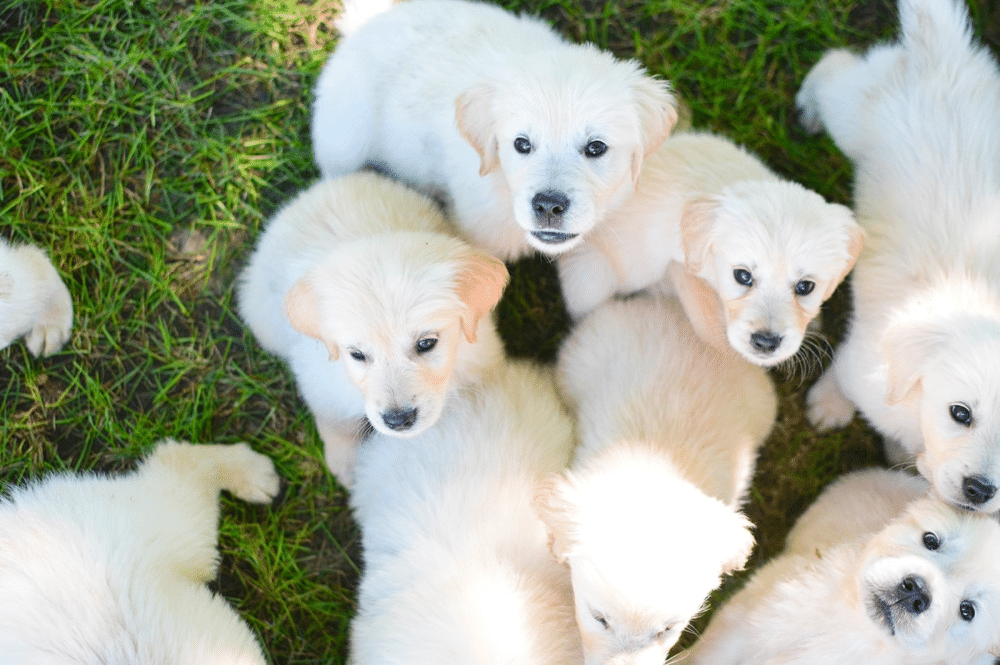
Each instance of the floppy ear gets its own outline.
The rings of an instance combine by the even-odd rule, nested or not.
[[[468,342],[473,343],[478,339],[476,333],[480,320],[490,312],[500,299],[509,278],[509,273],[503,262],[490,255],[480,252],[473,252],[467,264],[458,277],[457,292],[460,299],[468,307],[468,313],[461,318],[462,330]]]
[[[491,86],[483,84],[466,90],[456,98],[456,121],[460,134],[473,146],[481,160],[479,175],[483,177],[499,165],[498,142],[495,131],[495,116],[493,108],[495,89]]]
[[[678,116],[676,101],[669,83],[646,76],[640,76],[632,87],[635,103],[638,110],[640,127],[642,134],[642,146],[632,153],[631,167],[633,184],[638,181],[643,159],[659,148],[662,143],[670,134],[677,122]]]
[[[572,544],[572,533],[576,526],[572,518],[574,507],[565,495],[569,485],[561,475],[554,474],[539,482],[531,505],[547,529],[549,549],[559,564],[566,564]]]
[[[327,346],[331,360],[336,360],[340,357],[337,345],[323,338],[319,324],[319,304],[314,290],[308,276],[304,276],[295,283],[286,295],[285,302],[285,312],[292,326],[301,333],[315,339],[322,341]]]
[[[839,284],[845,279],[847,275],[853,268],[863,249],[866,238],[866,233],[857,223],[853,221],[853,213],[848,212],[851,216],[851,225],[848,230],[849,234],[848,249],[849,259],[839,278],[830,282],[823,297],[824,301],[828,299]]]
[[[886,364],[887,372],[885,401],[891,405],[900,402],[921,383],[922,371],[922,362],[938,343],[937,336],[919,325],[909,324],[892,324],[886,329],[881,341],[881,354]]]
[[[706,281],[688,272],[683,265],[677,262],[671,262],[668,271],[675,292],[696,333],[700,339],[718,350],[729,353],[731,349],[726,334],[725,316],[718,294]]]
[[[680,221],[681,243],[685,261],[688,271],[694,275],[700,272],[703,264],[707,260],[711,245],[711,234],[719,204],[714,200],[707,198],[698,198],[690,201],[684,207]]]

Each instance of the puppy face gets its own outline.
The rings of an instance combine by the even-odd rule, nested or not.
[[[323,342],[329,350],[331,362],[344,362],[348,375],[364,396],[365,414],[374,428],[387,435],[415,436],[434,423],[442,411],[459,345],[475,342],[478,323],[499,300],[508,275],[502,262],[473,250],[460,241],[437,234],[421,233],[388,233],[345,244],[315,266],[291,288],[286,299],[286,311],[293,326],[302,333]]]
[[[864,234],[846,207],[825,202],[819,195],[793,183],[745,181],[726,188],[720,196],[693,201],[686,209],[681,224],[687,272],[703,280],[712,290],[699,295],[699,307],[692,309],[681,293],[689,317],[704,319],[714,312],[716,321],[696,322],[698,330],[723,327],[728,344],[755,365],[774,366],[796,354],[805,336],[806,328],[818,312],[821,305],[852,268],[863,247]],[[713,294],[718,303],[712,306]]]
[[[906,401],[916,406],[924,448],[917,453],[917,467],[944,500],[967,509],[991,513],[1000,512],[1000,497],[997,492],[1000,482],[1000,387],[993,364],[988,359],[1000,359],[1000,323],[978,314],[966,315],[952,314],[938,320],[889,326],[882,347],[887,369],[887,403],[894,404]]]
[[[610,208],[617,206],[634,187],[643,159],[665,140],[677,119],[675,103],[667,85],[645,76],[634,62],[620,62],[590,46],[554,51],[551,58],[540,56],[524,69],[515,69],[499,84],[478,86],[463,93],[457,100],[456,117],[459,129],[481,157],[480,176],[499,172],[509,191],[516,222],[524,231],[529,244],[541,251],[555,255],[576,246]]]
[[[587,663],[662,663],[688,623],[701,610],[708,594],[719,585],[723,574],[743,566],[754,544],[747,519],[664,468],[662,459],[644,454],[632,458],[630,452],[610,451],[577,475],[570,472],[546,481],[536,496],[535,506],[549,532],[552,553],[571,570],[576,616]]]
[[[865,613],[890,641],[898,642],[913,658],[915,663],[968,663],[998,649],[1000,644],[1000,572],[994,561],[1000,544],[1000,524],[992,517],[964,511],[950,506],[931,496],[913,503],[905,514],[875,537],[867,546],[858,578],[859,598]]]

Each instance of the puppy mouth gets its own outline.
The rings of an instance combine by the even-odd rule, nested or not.
[[[888,629],[890,635],[895,636],[895,623],[893,619],[891,606],[877,594],[873,594],[870,600],[869,606],[870,612],[874,620],[880,623]]]
[[[543,243],[551,245],[559,245],[570,241],[576,238],[579,234],[548,230],[542,231],[532,231],[530,234]]]

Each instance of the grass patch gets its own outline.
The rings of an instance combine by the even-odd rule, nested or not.
[[[265,221],[291,194],[317,178],[309,146],[310,89],[336,39],[332,24],[338,4],[300,0],[139,0],[95,0],[89,3],[0,0],[0,232],[8,239],[33,242],[48,250],[74,296],[74,336],[62,352],[44,360],[33,359],[18,342],[0,353],[0,487],[53,470],[124,471],[163,436],[202,442],[246,441],[275,460],[288,488],[273,508],[250,507],[226,497],[220,534],[222,567],[214,588],[231,600],[260,636],[270,659],[277,662],[343,662],[347,656],[347,633],[359,571],[358,535],[341,490],[325,470],[318,437],[285,366],[259,349],[234,312],[233,283]],[[508,0],[506,7],[542,15],[573,40],[595,42],[621,56],[638,58],[654,73],[671,80],[690,107],[694,126],[724,133],[759,153],[773,168],[839,202],[850,203],[850,166],[826,138],[805,139],[795,130],[792,98],[807,68],[830,46],[869,43],[894,32],[894,12],[886,0],[702,1],[694,0]],[[789,524],[834,475],[881,461],[878,439],[859,420],[843,432],[823,437],[810,430],[802,414],[804,393],[815,377],[774,375],[781,393],[780,422],[762,455],[749,512],[759,529],[756,565],[780,549]],[[550,363],[568,326],[552,263],[534,257],[512,265],[513,284],[497,312],[502,333],[510,353]],[[849,302],[841,289],[825,310],[826,331],[834,342],[840,336]],[[983,4],[975,8],[976,26],[989,39],[996,39],[997,11]]]

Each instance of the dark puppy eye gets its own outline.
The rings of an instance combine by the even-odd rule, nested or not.
[[[532,148],[531,142],[527,138],[523,137],[517,137],[514,141],[514,146],[516,151],[522,154],[529,154]]]
[[[602,155],[607,151],[607,145],[601,141],[596,140],[588,143],[584,149],[584,153],[587,157],[592,158],[600,157]]]
[[[976,613],[975,606],[971,601],[966,600],[961,602],[960,607],[960,615],[963,620],[970,622],[974,619]]]
[[[349,351],[351,358],[362,362],[366,360],[365,354],[358,350],[354,349]]]
[[[815,287],[815,283],[809,280],[801,280],[796,284],[795,289],[795,293],[799,296],[805,296],[809,294],[813,291]]]
[[[961,403],[953,403],[949,408],[951,418],[956,422],[966,427],[970,427],[972,423],[972,413],[969,407]]]
[[[736,282],[741,285],[749,287],[753,285],[753,278],[751,273],[745,269],[739,268],[734,270],[733,275]]]
[[[423,338],[417,341],[416,346],[416,351],[419,353],[423,353],[431,351],[435,347],[437,343],[437,339],[428,337],[429,338]]]
[[[601,625],[603,629],[607,630],[610,627],[605,617],[601,614],[597,612],[592,612],[592,615],[597,622]]]
[[[925,548],[932,551],[937,550],[940,546],[940,539],[935,533],[931,532],[925,532],[922,537]]]

